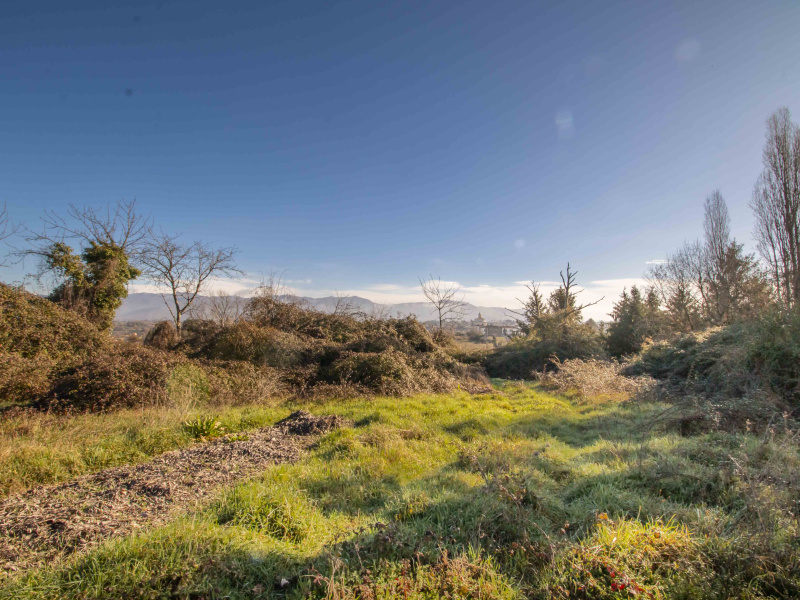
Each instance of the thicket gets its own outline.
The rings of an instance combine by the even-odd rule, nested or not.
[[[464,365],[447,353],[415,318],[379,320],[321,313],[292,303],[257,297],[249,302],[245,319],[225,324],[204,320],[188,320],[180,338],[169,321],[155,326],[141,344],[117,341],[75,312],[23,290],[0,284],[0,331],[0,398],[7,404],[29,404],[59,410],[101,410],[149,405],[184,405],[210,401],[232,403],[250,402],[287,395],[373,394],[406,395],[424,391],[443,392],[459,388],[484,389],[487,382],[480,367]]]
[[[324,313],[290,302],[280,301],[268,295],[259,295],[250,301],[245,309],[245,316],[236,323],[220,325],[207,321],[188,321],[180,345],[189,356],[210,360],[241,361],[278,370],[283,383],[301,393],[335,392],[336,388],[347,393],[376,393],[392,395],[406,395],[424,391],[437,392],[452,391],[460,386],[472,389],[485,386],[486,382],[480,367],[468,367],[452,357],[421,323],[412,317],[400,319],[376,319],[367,317]]]

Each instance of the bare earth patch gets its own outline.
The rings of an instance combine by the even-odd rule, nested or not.
[[[232,435],[186,449],[168,452],[147,463],[104,470],[57,486],[39,487],[0,501],[0,572],[7,574],[86,549],[112,537],[121,537],[141,528],[161,525],[181,510],[189,507],[221,487],[257,475],[269,465],[295,461],[315,436],[343,425],[343,419],[333,416],[315,416],[299,410],[272,427],[263,428],[246,434]]]

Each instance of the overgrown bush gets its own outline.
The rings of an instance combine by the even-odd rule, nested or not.
[[[110,346],[107,351],[95,354],[84,362],[67,370],[56,378],[48,396],[44,401],[51,408],[65,407],[94,411],[146,405],[165,405],[169,399],[168,381],[173,369],[183,360],[176,356],[132,344],[120,343]]]
[[[56,361],[71,360],[77,355],[84,356],[103,346],[108,340],[107,336],[90,323],[76,314],[32,293],[0,283],[0,348],[4,353],[15,354],[25,359],[44,356]]]
[[[327,314],[268,298],[256,298],[249,303],[245,320],[223,327],[197,327],[197,333],[185,333],[181,346],[190,350],[195,358],[231,363],[246,362],[259,369],[270,368],[275,370],[269,380],[282,390],[290,390],[299,395],[317,395],[324,390],[337,393],[407,395],[423,391],[439,392],[456,389],[460,385],[477,388],[487,386],[479,366],[467,367],[445,352],[425,327],[412,317],[401,319],[358,319],[352,316]]]
[[[108,336],[98,330],[95,326],[76,314],[29,292],[0,283],[0,402],[27,403],[35,400],[46,394],[56,371],[77,364],[93,353],[105,348],[110,342]]]
[[[207,359],[233,361],[245,361],[261,366],[287,368],[301,364],[303,356],[309,345],[295,334],[282,331],[270,326],[259,326],[251,322],[241,322],[220,329],[214,337],[206,342],[201,352]]]
[[[316,396],[322,392],[405,395],[424,391],[445,392],[458,388],[484,390],[488,384],[479,366],[465,366],[442,349],[423,325],[413,318],[380,320],[328,314],[277,301],[267,306],[262,298],[251,301],[246,319],[225,326],[206,320],[187,320],[180,341],[171,322],[158,323],[147,335],[143,345],[115,341],[82,318],[50,302],[23,291],[1,287],[3,329],[0,338],[0,400],[31,403],[51,409],[99,411],[149,405],[169,405],[188,410],[202,404],[260,402],[291,394]]]
[[[630,372],[644,372],[656,378],[707,396],[724,396],[728,398],[741,398],[757,390],[773,392],[794,406],[800,405],[800,317],[793,311],[772,311],[755,320],[681,336],[669,342],[648,345],[638,359],[630,365]]]
[[[152,327],[145,336],[143,344],[148,347],[160,350],[169,350],[175,346],[178,342],[177,330],[171,321],[161,321]]]
[[[651,377],[644,376],[630,377],[623,375],[624,365],[614,361],[590,359],[586,360],[573,359],[562,362],[555,359],[555,370],[542,372],[537,379],[544,385],[561,393],[575,393],[583,397],[603,395],[625,394],[630,395],[644,392],[653,387],[654,383]]]
[[[680,410],[676,414],[681,431],[714,428],[743,431],[752,428],[763,429],[786,414],[791,418],[797,419],[800,405],[800,319],[795,312],[774,310],[752,320],[681,336],[670,341],[649,344],[637,359],[624,370],[626,375],[647,374],[660,381],[660,388]]]
[[[536,373],[545,370],[557,370],[559,362],[572,359],[582,359],[601,358],[605,356],[602,338],[593,327],[583,324],[576,324],[565,328],[556,335],[543,339],[533,336],[525,338],[515,339],[486,355],[484,362],[488,374],[492,377],[519,379],[534,379]]]
[[[289,394],[289,388],[281,379],[279,370],[269,367],[257,366],[251,363],[240,361],[215,361],[202,364],[208,381],[210,402],[214,404],[236,405],[268,402],[276,398],[280,398]]]

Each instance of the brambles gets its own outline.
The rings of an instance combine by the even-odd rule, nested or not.
[[[582,397],[616,394],[630,396],[648,391],[654,386],[655,381],[646,376],[630,377],[623,375],[625,365],[611,361],[590,359],[586,360],[574,359],[562,362],[554,358],[555,370],[551,371],[543,371],[538,377],[538,381],[547,387],[562,393],[576,393]]]
[[[606,355],[602,339],[596,330],[588,324],[570,324],[556,337],[541,339],[535,337],[512,340],[484,357],[484,364],[489,376],[514,379],[533,379],[537,373],[545,369],[557,369],[557,362],[573,359],[585,359],[602,358]]]
[[[171,350],[179,341],[177,333],[173,325],[170,321],[162,321],[155,324],[146,334],[143,341],[144,346],[160,350]]]
[[[47,396],[40,401],[41,405],[56,409],[72,409],[97,411],[146,405],[166,405],[169,400],[168,381],[173,369],[181,362],[179,358],[136,345],[123,342],[111,345],[103,351],[96,353],[79,364],[66,370],[55,377]]]

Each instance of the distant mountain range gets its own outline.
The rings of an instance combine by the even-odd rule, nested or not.
[[[170,314],[160,294],[150,293],[132,293],[123,302],[122,306],[116,311],[115,321],[157,321],[170,319]],[[354,309],[369,314],[381,313],[390,317],[414,315],[421,321],[436,320],[436,312],[431,304],[423,302],[391,304],[379,304],[358,296],[350,296],[342,299],[352,305]],[[476,319],[479,313],[489,322],[513,320],[513,316],[508,309],[500,307],[482,307],[466,304],[464,320]],[[340,299],[331,296],[320,298],[300,297],[308,306],[326,312],[332,312]],[[196,302],[199,306],[208,300],[204,297],[198,297]],[[243,303],[247,298],[241,298]]]

